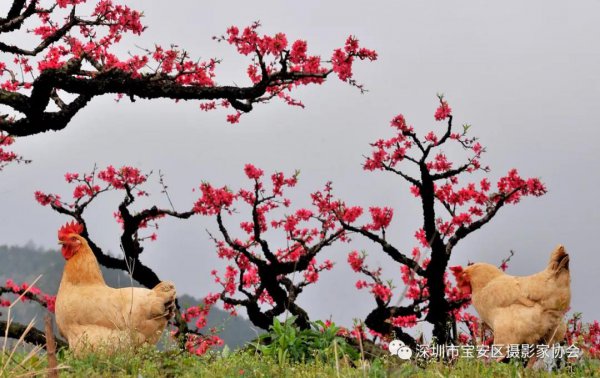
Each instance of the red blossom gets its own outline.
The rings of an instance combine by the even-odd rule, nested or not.
[[[355,272],[360,272],[362,269],[364,261],[364,255],[360,255],[358,251],[352,251],[348,256],[348,262],[352,268]]]
[[[361,289],[367,287],[369,287],[369,284],[364,280],[358,280],[355,285],[357,289]]]
[[[414,327],[417,323],[417,319],[416,315],[409,315],[407,316],[399,316],[391,318],[391,324],[395,327],[403,328],[407,328]]]
[[[370,207],[369,210],[372,218],[372,222],[364,227],[367,229],[374,230],[378,230],[387,228],[392,220],[393,214],[393,209],[388,207],[381,208],[377,207]]]
[[[440,105],[437,109],[435,113],[435,119],[438,121],[443,120],[447,118],[451,115],[451,109],[448,105],[446,101],[440,100],[441,104]]]
[[[15,142],[15,139],[1,131],[0,132],[0,171],[4,170],[4,167],[11,163],[16,162],[21,162],[28,163],[29,161],[25,160],[15,152],[6,150]],[[0,77],[3,70],[0,64]]]
[[[310,265],[307,269],[303,274],[304,277],[307,283],[314,283],[318,281],[319,276],[318,272],[314,266],[315,265]]]
[[[58,196],[54,195],[47,195],[40,191],[36,191],[35,194],[35,200],[43,206],[46,206],[50,204],[60,205],[60,200]]]
[[[367,59],[372,61],[377,59],[377,55],[375,51],[362,48],[359,49],[359,45],[358,41],[355,37],[351,36],[346,40],[346,44],[344,49],[335,49],[331,60],[333,68],[332,69],[342,81],[347,81],[352,78],[353,74],[352,69],[354,58],[357,57],[361,60]]]
[[[425,140],[433,144],[433,145],[437,145],[438,143],[438,138],[433,131],[431,131],[425,136]]]
[[[263,174],[263,170],[259,169],[257,169],[254,165],[250,164],[246,164],[244,168],[244,170],[248,178],[256,180],[260,178]]]
[[[592,358],[600,359],[600,324],[597,320],[587,324],[583,323],[582,317],[580,313],[574,313],[567,321],[567,330],[566,337],[568,345],[575,345],[582,349],[584,353]]]
[[[429,247],[429,243],[426,236],[425,231],[422,229],[416,230],[415,237],[421,245],[423,247],[427,248]]]
[[[229,191],[227,187],[217,188],[212,187],[209,183],[203,183],[200,187],[203,196],[194,204],[194,211],[203,215],[214,215],[220,212],[223,208],[227,209],[233,202],[236,196]]]
[[[105,170],[101,170],[98,174],[99,179],[111,185],[117,189],[124,189],[126,185],[133,187],[137,186],[146,182],[148,176],[141,173],[140,169],[128,166],[124,166],[116,170],[113,166],[108,166]]]
[[[452,167],[452,162],[448,162],[446,155],[442,153],[440,153],[435,156],[434,161],[429,163],[428,168],[431,170],[441,172],[445,172],[451,169]]]
[[[413,186],[410,187],[410,191],[415,197],[419,197],[420,195],[420,191],[419,187],[413,185]]]
[[[227,122],[231,123],[232,124],[239,123],[239,122],[241,115],[241,111],[240,113],[239,111],[235,113],[230,115],[227,115]]]
[[[356,219],[362,215],[363,211],[362,207],[355,206],[344,209],[342,216],[342,220],[345,222],[349,223],[353,223]]]
[[[380,284],[374,284],[371,288],[371,292],[377,297],[381,299],[382,301],[387,302],[389,301],[392,295],[391,289],[388,286]]]
[[[498,190],[501,193],[509,196],[506,200],[507,203],[518,203],[522,196],[532,195],[535,196],[540,196],[546,193],[547,191],[543,183],[539,179],[535,178],[524,179],[520,177],[516,169],[511,169],[506,176],[500,178],[497,184]]]
[[[412,127],[408,126],[404,117],[402,114],[400,114],[395,117],[394,117],[390,123],[391,126],[398,129],[401,132],[412,132]]]
[[[7,279],[4,286],[0,285],[0,307],[9,307],[12,303],[10,299],[2,298],[3,294],[11,294],[13,301],[19,296],[23,302],[31,301],[36,302],[51,312],[54,312],[55,308],[55,303],[56,297],[45,293],[39,288],[37,286],[33,286],[26,282],[24,282],[19,285],[15,283],[12,279]]]
[[[300,40],[296,40],[293,44],[290,53],[290,61],[295,64],[299,64],[306,61],[307,57],[307,45],[306,41]]]

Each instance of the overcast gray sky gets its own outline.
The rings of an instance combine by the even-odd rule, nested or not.
[[[210,40],[232,24],[243,26],[260,19],[265,33],[286,32],[289,39],[307,39],[310,51],[327,57],[353,33],[364,46],[378,50],[378,62],[356,64],[355,75],[370,91],[365,95],[334,79],[319,87],[308,87],[295,93],[307,105],[304,110],[276,103],[258,107],[234,126],[225,122],[226,112],[201,113],[197,103],[175,103],[168,101],[115,102],[111,96],[96,99],[74,118],[67,130],[27,138],[16,144],[15,150],[34,161],[29,166],[11,166],[0,174],[1,244],[23,244],[29,241],[44,247],[56,246],[56,230],[66,219],[35,203],[32,193],[38,189],[66,195],[72,190],[62,179],[66,171],[85,171],[98,166],[129,164],[165,173],[176,208],[185,209],[196,197],[190,190],[204,180],[236,188],[248,184],[241,168],[249,161],[269,172],[301,170],[300,182],[291,195],[297,206],[309,205],[309,194],[332,179],[336,195],[354,204],[394,206],[396,215],[389,231],[390,240],[407,252],[415,243],[413,235],[421,220],[419,204],[401,180],[382,173],[364,172],[360,166],[372,140],[391,136],[390,118],[402,112],[419,133],[439,127],[433,120],[438,91],[445,94],[458,124],[470,122],[472,131],[489,150],[483,161],[491,166],[492,182],[515,166],[525,176],[541,177],[550,191],[542,198],[526,198],[520,205],[503,208],[494,221],[462,242],[454,251],[451,264],[465,264],[468,260],[498,263],[512,249],[516,251],[508,272],[512,274],[532,274],[544,268],[555,244],[563,243],[572,257],[573,310],[583,311],[587,319],[600,319],[597,290],[600,259],[594,237],[600,227],[597,194],[599,186],[598,103],[600,92],[599,1],[505,1],[501,2],[447,1],[248,1],[206,2],[175,0],[164,2],[131,1],[131,6],[144,11],[148,31],[140,38],[124,41],[124,47],[178,44],[200,58],[222,57],[224,61],[217,71],[219,84],[244,84],[247,63],[228,46]],[[161,278],[175,281],[179,291],[200,296],[217,289],[208,272],[215,266],[222,266],[204,229],[216,230],[214,220],[199,217],[189,222],[163,221],[158,241],[147,246],[142,260],[158,272]],[[333,272],[325,273],[317,286],[307,289],[300,300],[314,319],[329,317],[349,325],[353,318],[364,317],[375,304],[371,296],[354,288],[354,282],[361,277],[350,271],[345,259],[349,250],[365,248],[370,254],[368,264],[387,264],[386,276],[400,283],[399,270],[373,246],[357,239],[354,246],[337,245],[321,255],[339,262]],[[91,234],[104,249],[118,252],[118,226],[111,217],[120,198],[112,197],[99,201],[89,214]],[[154,186],[155,202],[167,205]]]

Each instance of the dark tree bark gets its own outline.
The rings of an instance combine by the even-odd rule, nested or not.
[[[0,321],[0,335],[3,337],[6,333],[9,338],[20,339],[28,327],[20,323],[12,322],[11,321],[9,325],[6,321]],[[24,341],[33,344],[42,346],[46,347],[46,338],[45,333],[33,327],[24,337]],[[64,348],[68,346],[66,342],[59,338],[55,338],[56,343],[59,348]],[[7,326],[8,328],[8,334],[7,331]]]
[[[399,316],[420,315],[417,311],[416,313],[413,307],[405,307],[387,306],[382,303],[382,304],[370,312],[365,319],[365,325],[374,331],[384,335],[394,335],[395,338],[402,341],[414,350],[417,350],[417,342],[412,336],[405,332],[404,332],[402,328],[393,326],[389,321],[390,318]]]

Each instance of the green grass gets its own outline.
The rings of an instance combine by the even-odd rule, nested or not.
[[[247,350],[230,353],[226,352],[213,353],[199,357],[175,350],[161,352],[149,347],[133,352],[124,352],[110,357],[102,354],[94,354],[81,358],[77,358],[67,351],[60,351],[58,357],[61,377],[251,377],[600,377],[600,362],[596,360],[584,360],[570,368],[565,368],[561,371],[550,373],[528,370],[514,364],[488,363],[478,360],[463,359],[451,366],[435,363],[420,367],[410,362],[403,362],[395,356],[384,356],[363,364],[360,360],[349,362],[343,359],[324,361],[320,359],[313,359],[309,362],[288,362]],[[9,361],[7,355],[0,355],[0,377],[8,377],[46,375],[46,358],[41,352],[20,365],[27,353],[18,352]]]

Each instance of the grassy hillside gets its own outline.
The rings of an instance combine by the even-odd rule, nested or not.
[[[231,352],[233,348],[255,337],[256,333],[252,330],[248,321],[241,318],[231,318],[224,311],[216,310],[209,319],[209,326],[223,327],[221,335],[230,347],[210,352],[203,356],[195,356],[182,351],[167,338],[161,351],[149,346],[136,350],[123,350],[113,355],[95,354],[76,359],[68,350],[59,350],[57,364],[61,377],[232,377],[572,377],[600,377],[600,361],[586,358],[562,366],[559,371],[553,373],[523,369],[523,362],[498,363],[491,361],[463,358],[448,364],[432,361],[404,361],[397,357],[386,353],[370,354],[363,347],[350,353],[339,340],[323,346],[321,342],[326,338],[326,332],[316,332],[318,340],[309,339],[317,348],[300,358],[291,358],[293,350],[305,349],[308,338],[302,338],[300,333],[279,332],[278,341],[267,347],[260,347],[261,353],[251,346]],[[12,277],[16,282],[31,281],[43,273],[39,286],[49,293],[56,293],[64,264],[61,254],[56,251],[44,251],[29,247],[12,247],[0,246],[0,282]],[[44,351],[27,348],[16,348],[15,354],[0,343],[0,377],[46,375],[48,367],[48,358]],[[40,320],[42,310],[36,304],[19,304],[15,309],[15,320],[26,323],[37,314]],[[121,272],[103,269],[104,276],[111,286],[119,287],[131,285],[129,277]],[[198,301],[189,295],[180,298],[183,305],[193,305]]]
[[[37,284],[43,291],[49,294],[56,294],[63,271],[64,261],[59,251],[48,251],[39,249],[32,246],[16,247],[0,246],[0,285],[11,277],[16,283],[31,282],[40,275],[42,275]],[[210,313],[207,327],[216,327],[221,330],[220,335],[230,348],[235,348],[256,337],[257,333],[248,320],[240,317],[232,317],[226,312],[215,307]],[[45,310],[35,303],[23,303],[14,307],[12,314],[15,321],[27,324],[34,316],[38,321],[37,327],[41,328],[41,321]],[[124,287],[131,286],[130,276],[121,271],[110,269],[102,268],[103,275],[107,283],[113,287]],[[188,295],[184,295],[179,298],[181,306],[188,306],[200,303],[198,299]],[[134,280],[133,285],[139,285]]]

